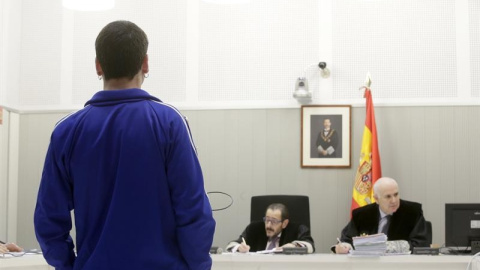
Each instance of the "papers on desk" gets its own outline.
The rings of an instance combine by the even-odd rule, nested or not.
[[[386,247],[387,236],[383,233],[378,233],[380,234],[369,235],[354,237],[352,238],[354,247],[357,247],[373,245],[380,243],[383,243]]]
[[[380,256],[384,255],[387,249],[387,236],[382,233],[378,234],[370,235],[365,236],[353,237],[353,242],[354,250],[350,250],[349,254],[353,256]]]
[[[27,254],[40,254],[42,253],[41,250],[37,249],[31,249],[29,250],[25,250],[21,252],[8,252],[1,254],[0,253],[0,258],[8,258],[17,257],[21,257]]]
[[[7,253],[0,254],[0,258],[4,258],[19,257],[23,256],[26,253],[24,252],[5,252]]]
[[[279,249],[265,250],[255,252],[255,253],[260,254],[298,254],[296,255],[304,254],[308,254],[308,250],[307,247],[283,247]]]
[[[348,256],[355,257],[375,257],[384,256],[385,254],[384,252],[376,251],[366,251],[350,250]]]
[[[260,254],[269,254],[280,253],[284,252],[282,250],[272,249],[270,250],[263,250],[255,252],[255,253]]]
[[[358,237],[353,237],[353,245],[356,249],[348,251],[350,256],[362,256],[373,257],[380,256],[403,255],[407,255],[411,254],[410,248],[408,242],[404,240],[387,241],[387,236],[382,233],[378,234]]]

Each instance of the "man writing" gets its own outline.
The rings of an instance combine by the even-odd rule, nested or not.
[[[226,250],[232,252],[238,252],[245,253],[250,251],[254,252],[264,250],[270,250],[275,249],[280,250],[285,247],[307,247],[307,253],[314,253],[314,242],[310,234],[309,228],[304,225],[294,223],[289,221],[289,215],[288,210],[285,205],[279,203],[275,203],[268,206],[263,221],[255,221],[248,225],[237,240],[230,242],[227,246]]]
[[[370,204],[353,210],[351,220],[343,230],[341,234],[340,243],[332,247],[333,252],[343,254],[348,253],[352,246],[352,237],[363,235],[365,234],[370,235],[379,233],[383,233],[387,235],[389,241],[404,240],[408,242],[411,250],[415,247],[425,247],[429,246],[431,237],[428,233],[425,219],[424,218],[421,204],[400,199],[399,191],[397,182],[391,178],[384,177],[377,180],[373,187],[374,191],[375,204]]]

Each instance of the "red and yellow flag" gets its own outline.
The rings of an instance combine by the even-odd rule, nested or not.
[[[370,88],[365,87],[364,97],[366,98],[366,118],[361,149],[359,166],[356,173],[354,186],[353,189],[351,211],[357,208],[374,202],[373,193],[373,185],[381,176],[381,167],[380,158],[377,140],[377,135],[374,112],[374,108]]]

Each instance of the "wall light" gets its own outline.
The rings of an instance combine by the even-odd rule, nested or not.
[[[304,76],[298,78],[295,84],[295,90],[293,94],[294,98],[301,103],[307,103],[311,102],[312,98],[312,93],[309,89],[308,84],[308,80],[306,74],[307,70],[312,67],[316,67],[318,66],[321,70],[320,74],[322,78],[328,78],[330,75],[330,70],[326,68],[326,62],[321,62],[316,65],[312,65],[305,68],[304,72]]]
[[[73,10],[82,11],[101,11],[113,9],[115,5],[115,0],[62,0],[62,3],[65,8]]]

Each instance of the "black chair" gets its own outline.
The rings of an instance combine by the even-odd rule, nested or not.
[[[432,224],[430,221],[426,221],[427,233],[427,240],[429,245],[433,244],[432,243],[432,237],[433,233]]]
[[[264,216],[267,208],[270,204],[275,203],[282,203],[288,208],[290,216],[290,221],[295,223],[302,224],[310,228],[310,224],[309,197],[302,195],[264,195],[260,196],[252,196],[251,201],[251,222],[256,221],[261,221]]]

